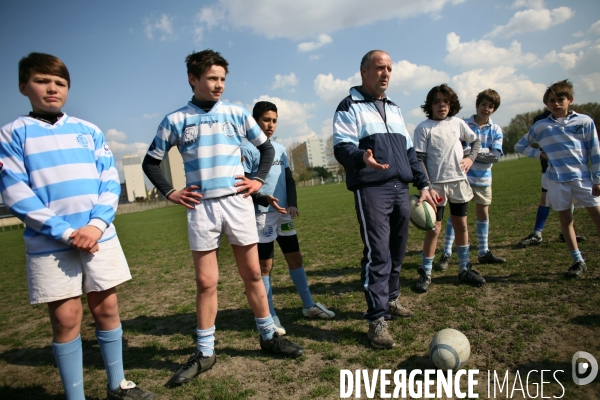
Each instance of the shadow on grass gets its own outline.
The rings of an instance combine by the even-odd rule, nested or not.
[[[397,365],[396,370],[401,370],[399,369],[406,370],[407,377],[411,372],[412,370],[417,369],[423,370],[428,369],[437,369],[433,363],[428,356],[418,356],[414,355],[402,361]]]
[[[572,375],[572,368],[571,363],[558,362],[554,361],[535,361],[529,363],[519,364],[510,370],[514,373],[519,372],[520,378],[525,381],[529,375],[529,381],[538,382],[542,382],[542,376],[541,372],[544,371],[544,375],[543,378],[545,383],[549,381],[553,383],[557,381],[564,383],[568,383],[573,384]]]
[[[58,394],[60,395],[46,393],[46,389],[40,386],[31,386],[19,388],[13,388],[6,386],[0,386],[0,399],[21,400],[29,400],[33,399],[38,400],[65,400],[65,394]],[[97,398],[93,397],[86,396],[86,399],[91,400],[98,400]]]
[[[600,327],[600,315],[598,314],[594,314],[590,315],[583,315],[575,317],[570,320],[571,323],[587,326],[594,327]]]

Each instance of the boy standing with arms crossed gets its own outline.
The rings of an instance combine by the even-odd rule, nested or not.
[[[502,150],[503,132],[499,125],[493,123],[490,117],[500,106],[500,96],[494,89],[488,89],[479,93],[476,98],[476,114],[465,120],[468,126],[477,135],[481,142],[481,148],[473,164],[467,173],[467,179],[473,191],[477,220],[476,228],[479,252],[478,261],[482,264],[505,263],[505,259],[494,255],[488,248],[489,224],[489,206],[492,201],[492,166],[503,154]],[[436,265],[436,269],[442,271],[447,269],[455,234],[450,216],[447,223],[444,250],[440,259]]]
[[[486,284],[485,279],[472,269],[469,260],[469,246],[467,224],[468,202],[474,197],[466,176],[480,149],[480,140],[462,119],[454,117],[461,108],[457,94],[446,83],[431,89],[427,96],[426,101],[421,107],[429,118],[418,125],[414,133],[415,148],[418,158],[423,164],[429,179],[431,197],[438,203],[435,229],[426,232],[422,252],[422,267],[418,269],[419,276],[416,287],[419,292],[427,292],[431,283],[431,271],[445,206],[449,203],[452,223],[456,231],[457,250],[459,262],[459,280],[478,287]],[[469,157],[463,157],[464,152],[461,141],[471,144],[471,151]]]
[[[167,115],[163,120],[143,162],[144,171],[150,180],[167,199],[188,208],[188,234],[194,262],[197,288],[196,305],[197,327],[197,349],[182,368],[173,375],[170,384],[183,384],[212,367],[217,359],[214,351],[218,272],[217,253],[222,233],[226,234],[235,256],[239,272],[244,282],[248,301],[255,315],[256,324],[260,334],[260,345],[263,350],[293,358],[301,356],[304,349],[277,334],[270,314],[264,285],[261,278],[256,244],[258,240],[255,223],[253,202],[250,196],[261,188],[272,164],[274,154],[273,147],[247,110],[239,106],[221,101],[229,64],[220,54],[210,49],[186,56],[188,81],[195,95],[187,105]],[[172,146],[177,146],[183,158],[186,176],[186,188],[176,191],[165,178],[159,164]],[[244,137],[257,147],[262,157],[256,176],[251,180],[244,176],[240,148]]]
[[[156,395],[139,388],[124,377],[122,354],[122,333],[115,287],[132,278],[113,224],[120,192],[119,179],[112,154],[105,142],[103,133],[96,126],[65,114],[61,111],[67,99],[70,86],[70,74],[61,60],[51,55],[33,52],[19,61],[19,91],[31,101],[32,111],[28,116],[22,116],[0,129],[0,192],[10,211],[28,226],[24,233],[29,296],[31,304],[48,304],[53,335],[52,347],[67,400],[84,400],[82,345],[80,333],[83,312],[81,300],[82,290],[86,292],[88,305],[95,322],[96,334],[108,377],[107,399],[129,399],[154,400]]]
[[[589,116],[569,111],[569,106],[573,103],[574,93],[572,85],[567,79],[550,85],[544,94],[543,100],[551,114],[546,118],[536,122],[514,147],[516,151],[530,157],[548,159],[549,166],[546,172],[547,194],[547,202],[559,215],[561,229],[574,262],[565,275],[571,278],[580,277],[587,269],[578,247],[573,225],[572,203],[577,206],[586,208],[596,227],[600,238],[600,149],[595,124]],[[544,151],[530,147],[531,143],[537,143]],[[591,160],[591,171],[588,165]]]

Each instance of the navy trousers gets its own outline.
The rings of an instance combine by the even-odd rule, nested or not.
[[[374,186],[357,189],[354,193],[357,216],[360,227],[361,236],[364,246],[361,264],[361,282],[364,288],[367,307],[365,318],[370,321],[383,317],[387,320],[391,319],[388,303],[399,296],[399,276],[406,249],[410,213],[409,190],[406,184],[392,181],[379,186]]]

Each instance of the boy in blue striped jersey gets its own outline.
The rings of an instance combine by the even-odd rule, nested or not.
[[[587,267],[578,248],[576,237],[573,227],[572,203],[577,207],[586,207],[600,235],[600,149],[595,124],[589,116],[569,111],[569,106],[573,103],[574,93],[572,85],[567,79],[553,84],[544,93],[543,100],[551,114],[546,118],[538,121],[530,128],[529,132],[520,139],[515,146],[516,151],[530,157],[548,159],[549,166],[546,172],[547,196],[547,204],[559,213],[561,229],[574,262],[565,275],[571,278],[578,278],[586,271]],[[543,150],[530,147],[536,142]],[[591,169],[588,165],[591,161]]]
[[[32,53],[19,61],[19,89],[31,102],[32,112],[4,126],[0,132],[0,192],[11,212],[25,223],[26,264],[30,302],[34,304],[47,303],[53,332],[52,346],[67,399],[84,399],[82,349],[80,330],[83,312],[80,297],[83,289],[87,295],[87,302],[96,325],[96,335],[108,377],[107,393],[108,399],[155,399],[155,395],[138,387],[124,377],[122,354],[122,332],[115,289],[116,285],[132,279],[113,224],[120,192],[120,183],[113,156],[104,139],[104,135],[95,125],[67,115],[61,111],[67,99],[70,86],[69,72],[62,61],[50,54]]]
[[[261,278],[257,248],[258,236],[256,230],[253,201],[250,196],[261,188],[271,167],[274,155],[273,147],[247,110],[237,105],[221,101],[229,64],[217,51],[205,50],[186,56],[188,80],[194,94],[187,105],[165,116],[143,162],[144,171],[151,181],[166,198],[187,208],[189,242],[194,261],[197,287],[196,301],[197,337],[197,349],[171,379],[169,384],[178,385],[187,382],[202,372],[209,370],[217,362],[214,350],[216,313],[218,308],[217,294],[218,272],[217,253],[222,233],[226,235],[234,253],[240,274],[244,282],[248,301],[254,313],[256,325],[260,333],[260,345],[263,350],[293,358],[301,356],[304,350],[276,333],[266,297],[265,287]],[[183,159],[186,178],[186,187],[177,191],[166,179],[160,167],[160,163],[172,146],[176,145]],[[255,178],[245,178],[240,149],[243,138],[249,140],[262,155]]]
[[[287,262],[290,276],[303,302],[303,316],[310,318],[330,319],[335,317],[335,313],[329,310],[319,302],[315,303],[311,294],[303,264],[303,260],[293,220],[300,215],[297,206],[296,187],[288,162],[287,154],[284,147],[271,139],[275,132],[277,126],[278,116],[276,104],[266,101],[258,101],[253,108],[253,117],[257,122],[261,129],[270,140],[275,150],[275,157],[270,171],[260,192],[254,197],[255,203],[256,223],[257,233],[259,238],[258,249],[262,278],[266,289],[270,312],[274,320],[276,331],[283,336],[286,332],[275,311],[272,297],[271,272],[273,267],[274,249],[274,241],[277,240]],[[247,141],[242,147],[243,161],[245,172],[251,179],[257,174],[260,161],[260,152]]]
[[[489,206],[492,201],[492,166],[503,154],[502,149],[503,133],[499,125],[493,123],[490,117],[500,106],[500,96],[494,89],[486,89],[478,94],[476,98],[476,113],[465,121],[481,141],[481,147],[476,159],[466,175],[474,195],[473,199],[476,205],[476,215],[477,219],[476,228],[479,254],[478,261],[483,264],[502,263],[507,262],[504,258],[495,256],[488,248],[489,224]],[[455,234],[452,225],[451,216],[447,220],[444,250],[441,257],[436,264],[436,269],[442,271],[447,269]]]

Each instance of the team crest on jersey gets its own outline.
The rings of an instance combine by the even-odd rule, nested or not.
[[[77,136],[77,141],[81,146],[86,148],[89,147],[89,142],[87,138],[83,135],[81,134]]]
[[[222,124],[222,133],[227,137],[233,137],[237,134],[235,126],[231,123],[231,122],[227,121]]]
[[[111,155],[112,154],[110,149],[108,145],[105,142],[103,145],[104,152],[108,155]]]
[[[274,235],[274,230],[273,226],[265,226],[267,227],[263,228],[262,233],[264,237],[268,238]]]
[[[184,135],[183,142],[186,143],[192,142],[198,139],[198,127],[195,125],[189,125],[184,128]]]

